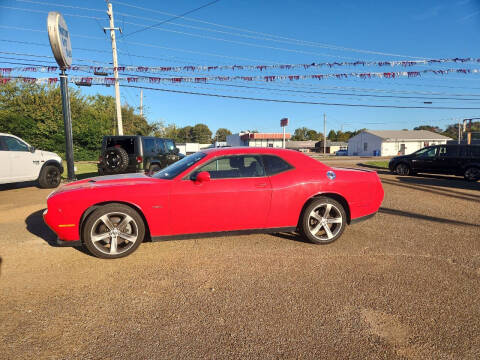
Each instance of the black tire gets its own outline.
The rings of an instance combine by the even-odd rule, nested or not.
[[[161,170],[161,167],[158,165],[151,165],[148,172],[151,177],[154,173],[155,173]]]
[[[82,242],[90,253],[97,257],[107,259],[113,259],[127,256],[134,252],[140,245],[144,238],[145,234],[145,225],[142,218],[137,211],[126,205],[116,203],[112,203],[103,206],[95,210],[87,219],[83,227],[82,234]],[[113,236],[115,236],[115,247],[114,252],[112,249]],[[131,239],[135,238],[135,240],[126,240],[127,236]],[[93,239],[96,235],[97,240]],[[108,221],[104,220],[106,217]]]
[[[410,166],[404,163],[400,163],[395,166],[395,173],[398,175],[402,176],[406,176],[411,175],[412,172],[411,171]]]
[[[480,168],[473,166],[472,166],[465,169],[464,176],[465,180],[472,182],[478,181],[480,178]]]
[[[347,216],[344,207],[337,201],[328,197],[317,197],[303,211],[299,226],[300,233],[311,242],[315,244],[328,244],[333,242],[341,236],[345,228],[347,221]],[[326,223],[321,224],[322,220]],[[325,229],[329,228],[329,232]]]
[[[126,170],[129,164],[129,157],[127,152],[123,148],[119,147],[109,147],[102,152],[102,166],[104,173],[120,173]]]
[[[61,181],[61,174],[60,169],[58,166],[52,165],[47,165],[42,168],[42,169],[39,175],[38,182],[40,187],[43,188],[54,188],[58,187]]]

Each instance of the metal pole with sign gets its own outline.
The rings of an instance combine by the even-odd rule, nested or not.
[[[55,59],[61,70],[60,77],[60,84],[62,99],[62,108],[64,123],[66,149],[67,175],[69,181],[75,180],[73,149],[73,142],[71,116],[70,102],[68,90],[68,77],[65,71],[71,64],[72,60],[72,52],[69,32],[65,21],[60,13],[52,11],[48,13],[47,22],[47,27],[50,44]]]
[[[285,138],[286,134],[285,131],[285,127],[288,126],[288,118],[284,118],[280,120],[280,125],[283,129],[283,138],[282,147],[285,148]]]

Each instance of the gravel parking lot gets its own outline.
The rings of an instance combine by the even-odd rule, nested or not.
[[[98,358],[220,358],[397,359],[480,359],[480,183],[467,183],[461,178],[433,176],[399,177],[380,171],[385,193],[385,199],[378,215],[366,222],[349,227],[337,242],[324,246],[312,245],[291,234],[257,235],[145,243],[131,257],[110,261],[97,259],[77,249],[53,246],[55,237],[43,223],[41,215],[49,190],[27,187],[4,186],[0,193],[0,255],[3,259],[0,278],[0,357],[7,359],[38,358],[63,359]],[[329,164],[356,167],[358,160],[334,160]],[[196,216],[193,209],[187,216]]]

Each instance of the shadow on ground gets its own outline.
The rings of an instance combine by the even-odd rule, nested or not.
[[[42,239],[47,242],[50,246],[58,247],[56,240],[56,235],[45,223],[43,219],[43,211],[46,209],[42,209],[35,212],[31,214],[27,217],[25,221],[27,230],[34,235]]]
[[[397,178],[400,182],[415,185],[423,185],[438,186],[455,188],[460,189],[476,190],[480,190],[480,182],[469,182],[461,177],[434,175],[421,174],[416,176],[399,177]]]
[[[87,173],[77,174],[76,177],[77,180],[82,180],[88,178],[94,177],[98,177],[99,176],[98,172],[89,172],[91,173]],[[62,180],[65,181],[66,179],[66,173],[64,173],[63,177],[62,175]]]
[[[19,189],[29,187],[38,187],[38,185],[36,181],[29,181],[25,182],[22,182],[5,184],[1,184],[0,187],[0,191],[8,190]]]

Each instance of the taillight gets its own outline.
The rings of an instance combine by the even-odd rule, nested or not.
[[[137,163],[142,163],[143,161],[143,160],[142,156],[138,156],[136,157]]]

